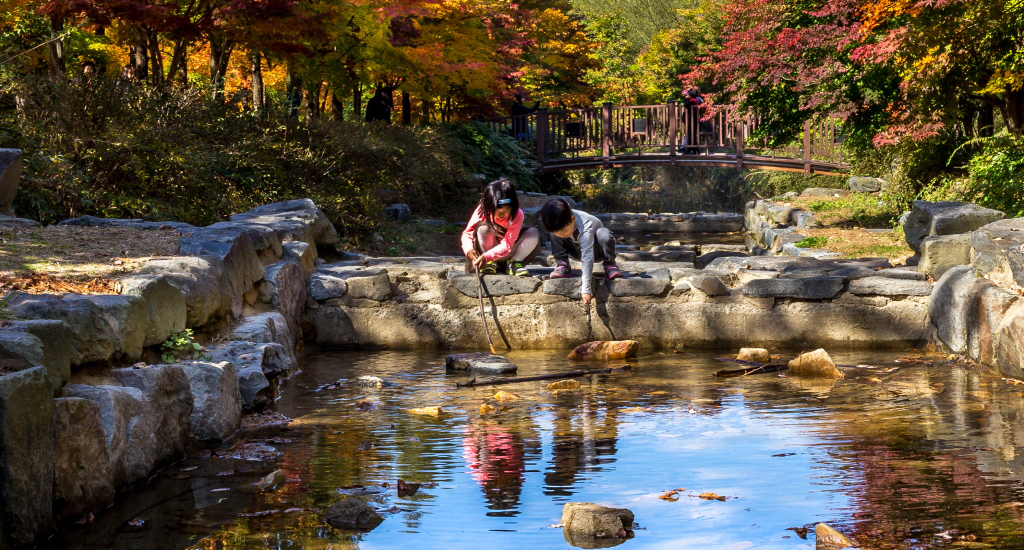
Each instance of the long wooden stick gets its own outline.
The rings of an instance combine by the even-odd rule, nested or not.
[[[558,373],[526,377],[504,378],[479,381],[474,378],[467,382],[455,384],[457,388],[499,385],[544,380],[571,378],[595,374],[604,374],[629,370],[633,368],[630,364],[625,366],[613,368],[574,370],[563,373]]]
[[[476,274],[478,282],[478,289],[479,307],[480,317],[483,324],[487,340],[492,354],[498,354],[494,347],[487,323],[485,315],[483,302],[482,277],[479,268],[476,268]]]
[[[590,342],[592,334],[592,319],[591,310],[592,306],[589,302],[586,304],[587,324],[587,335],[586,342]]]
[[[745,376],[753,374],[759,374],[776,372],[788,369],[788,366],[783,364],[768,364],[728,358],[714,358],[718,361],[734,362],[745,365],[749,365],[749,367],[740,369],[731,369],[716,371],[714,377],[728,377]]]

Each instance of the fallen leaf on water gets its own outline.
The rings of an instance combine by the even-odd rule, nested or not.
[[[808,531],[810,531],[806,528],[800,527],[790,527],[785,530],[790,530],[795,532],[800,538],[806,540]]]
[[[670,392],[664,391],[652,391],[654,392],[649,392],[648,395],[666,395]]]
[[[882,380],[878,378],[869,378],[870,382],[874,383],[878,383],[882,382]]]
[[[659,496],[658,498],[667,501],[674,502],[678,500],[677,496],[680,492],[685,491],[685,488],[678,488],[680,489],[671,490]]]
[[[706,500],[713,500],[726,501],[726,497],[717,495],[717,494],[710,492],[699,494],[699,498]]]
[[[415,495],[420,488],[421,484],[417,483],[407,483],[400,479],[398,479],[397,484],[397,491],[399,497],[411,496]]]
[[[512,401],[520,399],[518,395],[508,392],[503,391],[499,391],[494,394],[493,398],[499,401]]]
[[[369,411],[376,409],[376,404],[366,400],[362,400],[355,403],[355,407],[356,409],[364,412]]]
[[[483,415],[489,414],[495,412],[496,408],[494,406],[484,403],[480,407],[480,414]]]
[[[408,411],[410,414],[423,415],[436,416],[434,417],[440,416],[441,412],[441,406],[434,406],[432,407],[426,407],[409,409]]]
[[[558,382],[554,382],[547,385],[546,389],[550,390],[567,389],[575,389],[580,387],[580,383],[576,380],[569,379],[571,380],[563,380]]]

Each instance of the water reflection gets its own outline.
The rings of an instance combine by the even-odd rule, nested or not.
[[[497,402],[492,388],[453,390],[454,378],[441,368],[441,353],[341,352],[313,356],[303,373],[286,382],[278,410],[296,420],[290,428],[251,435],[279,454],[269,461],[244,461],[223,450],[216,456],[198,456],[168,469],[87,525],[71,528],[51,540],[51,549],[193,549],[460,548],[480,545],[525,548],[565,548],[561,531],[548,526],[558,522],[564,501],[589,501],[630,508],[645,529],[624,544],[635,548],[812,548],[786,529],[825,520],[856,538],[865,549],[949,548],[958,543],[985,544],[994,549],[1023,548],[1024,401],[1018,388],[978,368],[896,363],[892,354],[836,354],[837,363],[880,367],[848,369],[848,379],[825,384],[772,374],[718,381],[709,374],[720,367],[707,355],[648,355],[631,372],[583,379],[580,389],[548,391],[541,382],[502,387],[519,395],[519,400]],[[322,511],[353,490],[386,515],[386,521],[371,533],[344,533],[325,526]],[[525,376],[569,368],[559,352],[515,352],[513,358]],[[326,383],[373,374],[395,383],[382,389],[343,384],[338,389],[314,391]],[[277,467],[287,472],[287,485],[275,493],[258,492],[252,483]],[[408,414],[408,408],[441,405],[446,413],[438,418]],[[416,494],[398,495],[396,480],[425,484]],[[686,487],[676,502],[658,499],[664,491]],[[704,490],[729,497],[725,502],[696,499]],[[482,403],[506,409],[481,414]]]

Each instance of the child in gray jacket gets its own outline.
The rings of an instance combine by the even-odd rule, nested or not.
[[[550,277],[551,279],[572,277],[569,257],[582,261],[582,280],[581,291],[583,303],[589,304],[592,298],[592,274],[594,262],[601,261],[604,267],[606,279],[611,280],[623,277],[624,273],[615,265],[615,240],[610,230],[604,227],[600,220],[593,216],[584,212],[572,209],[564,199],[554,198],[545,203],[538,216],[545,229],[551,234],[551,248],[557,264]]]

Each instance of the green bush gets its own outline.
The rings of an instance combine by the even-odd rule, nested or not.
[[[529,189],[534,180],[518,160],[524,155],[514,141],[476,124],[468,127],[365,124],[324,119],[307,126],[286,118],[284,105],[274,105],[260,118],[244,107],[249,94],[240,93],[222,103],[211,102],[207,88],[152,89],[140,84],[99,79],[54,85],[47,79],[0,79],[0,145],[24,149],[23,182],[14,207],[19,214],[47,223],[88,214],[107,217],[132,217],[157,220],[173,219],[204,225],[265,203],[303,197],[312,198],[344,233],[363,234],[380,222],[383,204],[408,202],[418,215],[445,215],[461,200],[475,203],[476,197],[465,197],[458,182],[471,173],[511,176]]]
[[[1001,210],[1011,217],[1024,216],[1024,138],[1017,138],[1008,134],[1002,134],[995,137],[982,140],[981,150],[973,156],[967,164],[968,176],[962,185],[967,195],[958,200],[972,200],[987,207]]]

